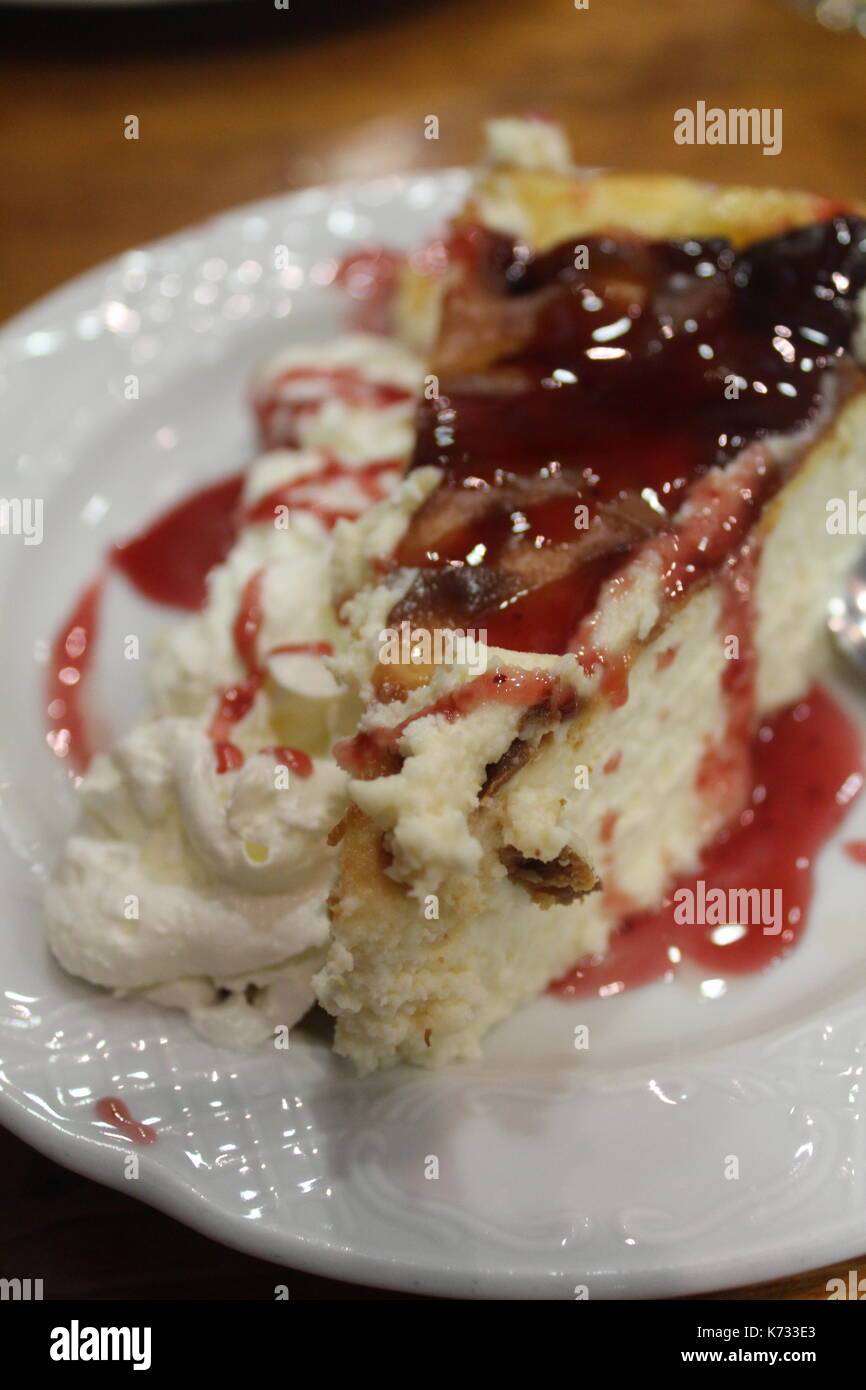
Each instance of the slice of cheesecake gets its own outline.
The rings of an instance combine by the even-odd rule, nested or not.
[[[739,813],[750,790],[749,745],[758,720],[803,694],[819,662],[825,607],[862,541],[827,530],[827,503],[866,482],[866,378],[858,365],[858,296],[866,280],[866,222],[806,195],[713,188],[677,179],[575,175],[565,170],[554,139],[555,168],[490,166],[435,257],[436,275],[407,277],[397,316],[405,335],[427,348],[429,367],[414,459],[396,494],[337,536],[334,589],[350,638],[338,672],[365,702],[360,728],[337,752],[350,780],[350,807],[332,837],[340,846],[340,874],[330,901],[332,941],[316,994],[336,1019],[336,1049],[365,1070],[400,1060],[433,1066],[476,1053],[484,1032],[584,955],[601,952],[622,916],[658,906],[671,879],[696,867],[701,850]]]

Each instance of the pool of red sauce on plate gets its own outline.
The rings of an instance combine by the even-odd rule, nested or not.
[[[745,810],[704,854],[697,873],[671,886],[660,910],[628,917],[618,928],[603,959],[585,960],[549,987],[553,993],[570,997],[594,995],[606,997],[673,974],[680,962],[691,962],[714,977],[758,971],[793,948],[805,928],[813,889],[814,861],[822,846],[841,823],[863,784],[863,758],[860,732],[824,688],[815,685],[804,700],[763,724],[751,746],[753,789]],[[762,924],[744,924],[742,937],[719,944],[731,934],[711,925],[676,923],[674,891],[685,888],[694,892],[700,879],[706,889],[779,889],[785,918],[780,935],[764,935]],[[866,863],[866,846],[861,843],[862,861]]]
[[[163,514],[158,519],[129,541],[115,547],[110,556],[111,563],[126,576],[140,594],[156,602],[192,611],[200,609],[206,600],[206,577],[210,569],[224,559],[233,545],[237,532],[237,515],[243,487],[243,475],[237,474],[200,489]]]
[[[116,1132],[140,1145],[149,1145],[156,1141],[158,1137],[156,1130],[149,1126],[138,1123],[131,1115],[125,1103],[117,1097],[107,1096],[96,1101],[94,1108],[98,1119],[113,1128]]]

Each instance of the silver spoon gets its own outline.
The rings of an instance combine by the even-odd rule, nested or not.
[[[836,647],[851,665],[856,668],[860,676],[866,678],[866,551],[864,551],[846,579],[843,589],[831,599],[828,612],[828,625]]]

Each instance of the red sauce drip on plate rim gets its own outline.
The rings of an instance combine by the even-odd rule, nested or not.
[[[85,589],[79,597],[72,612],[61,627],[51,647],[46,685],[47,743],[55,755],[68,760],[71,767],[78,773],[85,769],[94,752],[94,720],[87,708],[89,681],[99,629],[99,616],[104,580],[101,576]]]
[[[150,1145],[158,1139],[157,1131],[148,1125],[141,1124],[133,1119],[124,1101],[114,1096],[106,1096],[96,1101],[94,1108],[98,1119],[124,1137],[139,1145]]]
[[[697,872],[670,887],[660,910],[629,916],[614,933],[605,956],[582,961],[549,987],[551,992],[568,997],[610,997],[652,981],[672,978],[683,963],[690,963],[718,979],[763,969],[793,949],[805,929],[813,888],[815,858],[826,841],[840,825],[863,783],[863,753],[859,730],[822,686],[813,686],[806,698],[762,724],[752,744],[753,788],[745,809],[704,853]],[[746,922],[705,923],[675,920],[675,913],[687,917],[691,901],[698,915],[709,916],[710,893],[724,892],[726,904],[743,906]],[[770,911],[763,913],[756,899],[731,898],[731,892],[754,890],[779,891],[783,921],[772,921],[773,898],[763,900]]]

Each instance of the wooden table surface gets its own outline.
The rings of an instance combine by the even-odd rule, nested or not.
[[[827,31],[778,0],[591,0],[584,11],[567,0],[294,0],[285,11],[268,0],[122,10],[3,10],[2,20],[15,31],[0,64],[0,319],[96,262],[232,205],[308,183],[468,161],[478,149],[478,124],[486,115],[542,108],[565,121],[579,162],[809,188],[852,200],[866,195],[866,39]],[[48,1298],[268,1298],[286,1271],[220,1248],[126,1198],[99,1188],[34,1155],[9,1135],[0,1135],[0,1276],[42,1275]],[[702,99],[709,105],[782,108],[784,140],[777,158],[749,146],[716,147],[675,145],[673,112]],[[828,1276],[859,1266],[848,1260],[841,1267],[733,1295],[752,1298],[823,1299]],[[293,1298],[395,1297],[291,1274]],[[139,116],[140,140],[124,139],[124,117]],[[439,141],[424,139],[424,118],[438,116]]]

